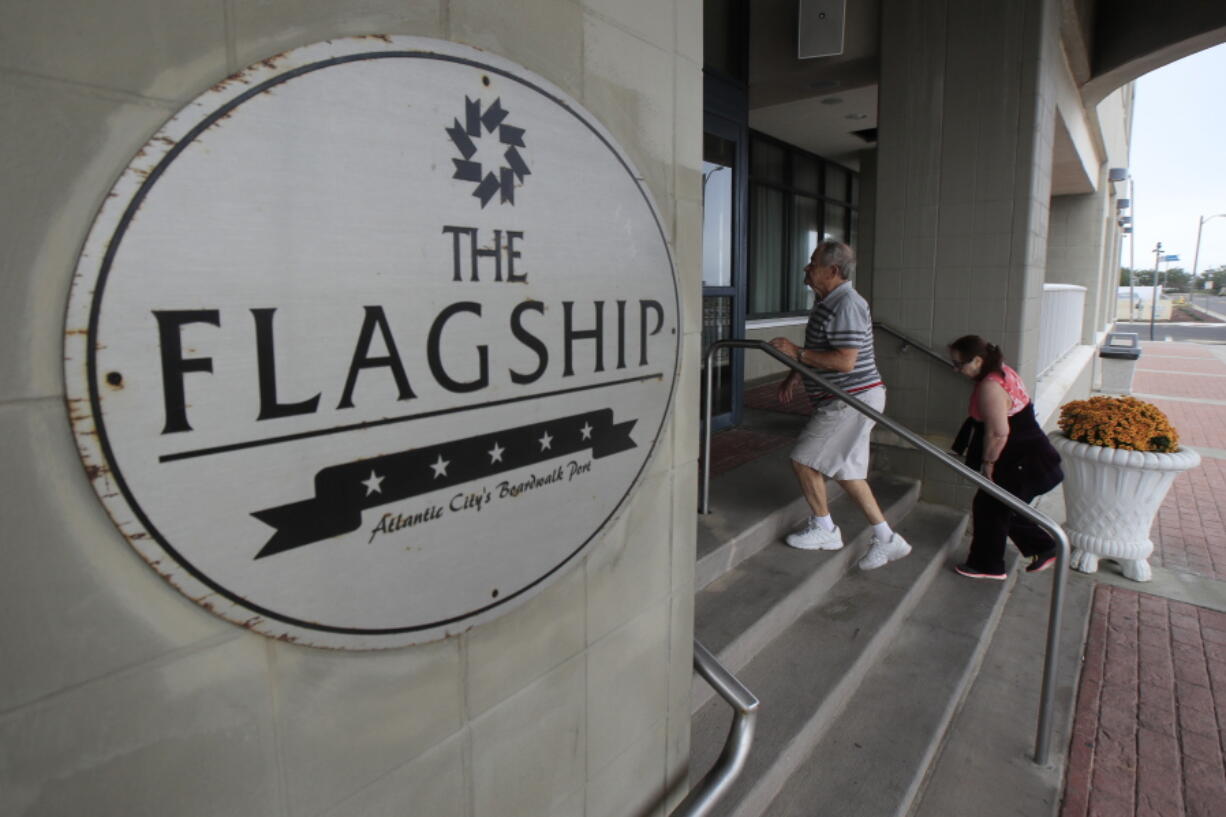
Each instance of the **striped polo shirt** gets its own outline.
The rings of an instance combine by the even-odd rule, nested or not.
[[[843,348],[855,348],[859,350],[853,370],[847,373],[818,370],[819,373],[846,391],[853,393],[877,386],[882,382],[875,363],[874,344],[871,317],[867,302],[855,290],[850,281],[845,281],[823,298],[816,301],[808,319],[805,335],[805,349],[819,351],[831,351]],[[805,384],[811,398],[815,400],[827,399],[834,396],[812,381],[805,379]]]

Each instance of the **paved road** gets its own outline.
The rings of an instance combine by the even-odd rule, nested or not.
[[[1189,295],[1192,305],[1199,307],[1205,307],[1220,314],[1226,314],[1226,296],[1207,295],[1202,292],[1198,292]]]

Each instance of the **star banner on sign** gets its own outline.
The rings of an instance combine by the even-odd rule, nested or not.
[[[251,513],[276,531],[254,558],[263,558],[357,530],[364,510],[591,449],[592,458],[599,459],[637,447],[630,434],[637,420],[614,423],[613,409],[602,409],[548,421],[324,468],[315,474],[315,497]]]

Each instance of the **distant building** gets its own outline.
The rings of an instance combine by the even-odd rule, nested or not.
[[[1131,319],[1142,320],[1150,318],[1150,305],[1153,299],[1154,288],[1150,286],[1143,286],[1131,287],[1122,286],[1117,288],[1117,305],[1116,316],[1117,320],[1126,320]],[[1170,320],[1173,303],[1164,291],[1162,286],[1158,286],[1158,309],[1154,317],[1158,320]],[[1131,315],[1129,307],[1130,298],[1132,304]]]

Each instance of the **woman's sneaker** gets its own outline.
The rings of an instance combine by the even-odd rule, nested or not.
[[[1002,581],[1007,578],[1007,573],[1002,572],[998,573],[983,571],[973,567],[968,564],[961,564],[954,567],[957,573],[968,578],[983,579]]]
[[[911,552],[911,547],[902,536],[895,532],[888,541],[883,542],[874,537],[868,553],[859,561],[858,565],[861,570],[871,570],[881,567],[890,562],[903,558]]]
[[[840,530],[837,526],[832,530],[827,531],[811,517],[805,526],[799,530],[790,534],[786,538],[786,544],[794,548],[809,550],[840,550],[843,546],[843,541]]]
[[[1056,563],[1058,551],[1054,549],[1048,552],[1030,557],[1030,561],[1024,570],[1029,573],[1041,572],[1051,567]]]

